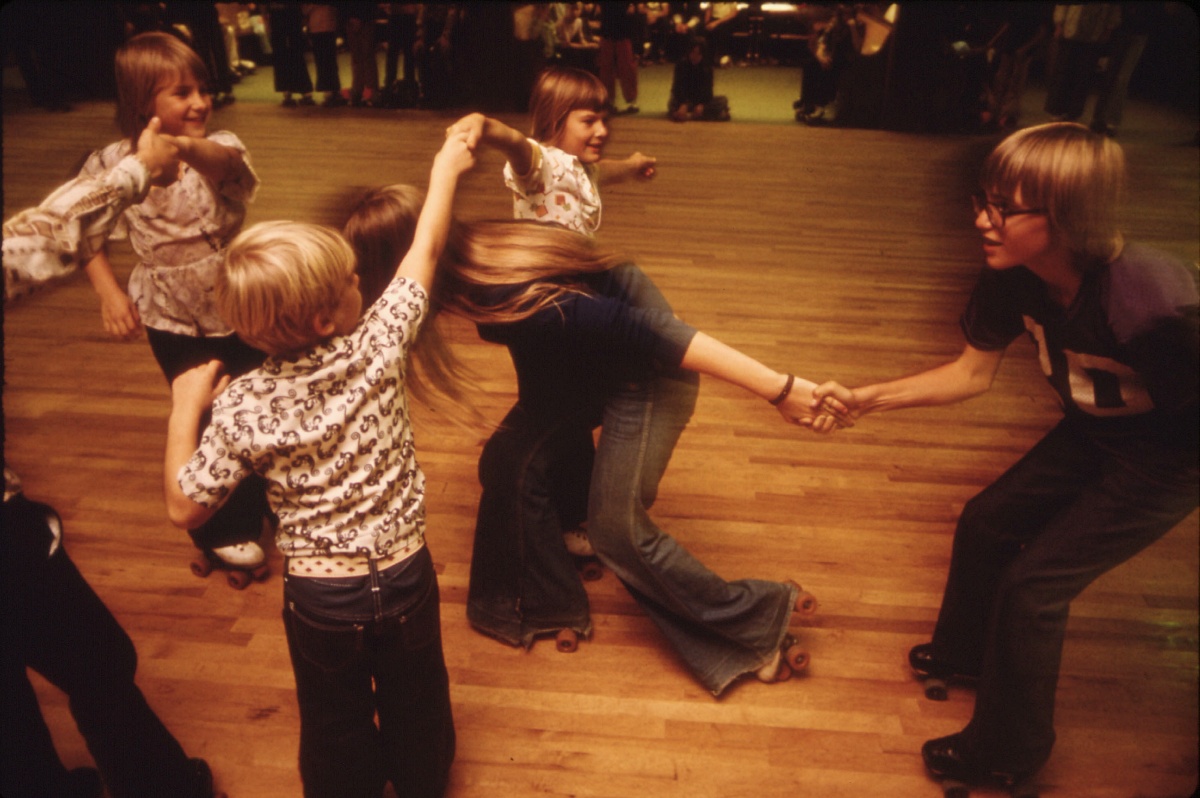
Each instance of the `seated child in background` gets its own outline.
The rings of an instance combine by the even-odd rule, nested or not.
[[[725,95],[714,96],[714,71],[703,40],[693,40],[686,56],[675,65],[667,111],[673,120],[682,122],[690,119],[712,121],[726,121],[730,119],[729,103]]]
[[[445,243],[457,178],[474,163],[463,136],[449,137],[434,161],[428,194],[409,249],[383,295],[363,314],[353,251],[335,230],[290,222],[260,223],[231,244],[216,286],[221,314],[240,335],[269,354],[262,367],[230,381],[216,360],[187,371],[174,381],[164,472],[168,512],[174,524],[188,529],[213,513],[241,480],[256,472],[268,481],[268,500],[280,519],[276,545],[287,558],[284,622],[296,680],[300,717],[300,769],[306,796],[379,796],[389,779],[400,795],[440,796],[444,793],[456,744],[442,650],[437,579],[424,539],[424,476],[415,457],[405,389],[406,362],[414,337],[428,313],[428,289]],[[204,429],[201,420],[211,406],[212,419]]]

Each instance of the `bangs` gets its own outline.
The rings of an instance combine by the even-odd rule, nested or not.
[[[1119,251],[1122,240],[1117,218],[1124,185],[1125,162],[1122,150],[1115,142],[1074,123],[1049,123],[1017,131],[1001,142],[986,160],[981,171],[980,187],[990,194],[1025,207],[1041,209],[1046,215],[1055,234],[1076,253],[1091,259],[1109,260]]]

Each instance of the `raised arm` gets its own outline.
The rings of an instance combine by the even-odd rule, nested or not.
[[[519,176],[527,174],[533,165],[534,153],[533,147],[527,138],[518,131],[499,121],[479,113],[472,113],[460,119],[447,128],[447,138],[465,132],[467,148],[474,151],[480,143],[496,149],[502,153],[511,165],[514,174]]]
[[[444,248],[452,216],[453,201],[459,176],[474,166],[474,156],[467,143],[468,133],[461,131],[449,136],[435,157],[430,177],[430,184],[414,233],[413,243],[398,267],[398,274],[427,287],[431,286],[437,263]]]
[[[848,389],[833,381],[823,384],[813,391],[814,402],[819,404],[828,398],[835,398],[845,405],[856,418],[871,413],[914,407],[943,405],[959,402],[981,394],[990,389],[1004,354],[1003,350],[981,350],[967,344],[957,359],[924,372],[892,381]]]

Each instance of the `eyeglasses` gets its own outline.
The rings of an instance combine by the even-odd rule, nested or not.
[[[1045,213],[1045,209],[1011,209],[988,200],[986,193],[982,192],[976,192],[971,197],[975,217],[982,211],[986,212],[989,224],[994,230],[999,231],[1003,230],[1006,221],[1010,216],[1029,215]]]

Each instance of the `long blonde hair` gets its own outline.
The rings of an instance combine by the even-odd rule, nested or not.
[[[531,220],[504,220],[452,224],[433,293],[438,307],[477,323],[508,323],[524,319],[554,304],[568,294],[588,294],[589,290],[580,279],[581,275],[605,271],[628,261],[623,255],[603,250],[589,237],[559,226]],[[514,290],[498,301],[494,288],[513,285]]]
[[[980,185],[985,190],[1010,199],[1019,191],[1023,206],[1043,209],[1054,235],[1086,266],[1109,262],[1119,255],[1123,246],[1123,236],[1119,226],[1119,214],[1125,179],[1125,159],[1120,144],[1077,123],[1057,122],[1022,129],[1005,138],[987,158],[982,169]]]

